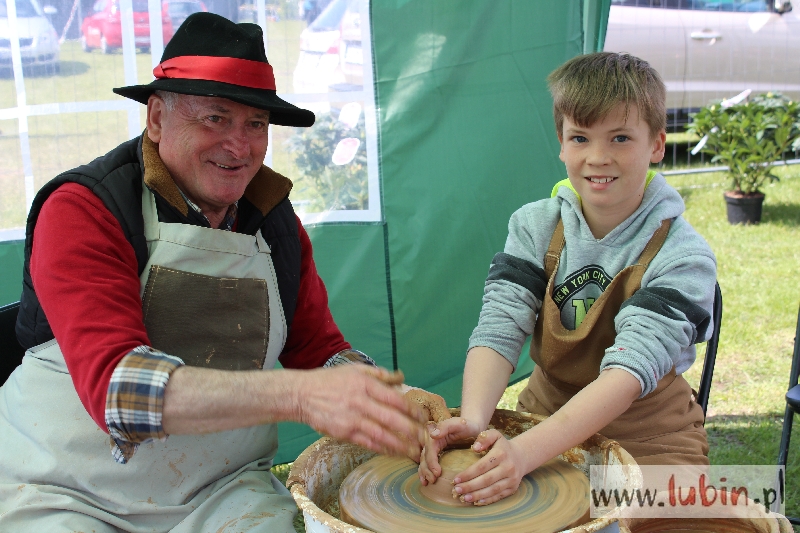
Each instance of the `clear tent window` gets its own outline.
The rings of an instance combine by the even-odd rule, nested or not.
[[[274,69],[279,95],[286,100],[315,112],[318,121],[309,129],[273,126],[266,163],[295,182],[290,198],[304,223],[381,221],[369,11],[369,0],[85,0],[0,0],[0,241],[23,239],[28,208],[36,192],[42,185],[60,173],[86,163],[142,132],[145,126],[145,106],[112,94],[113,87],[150,82],[164,47],[184,19],[196,11],[212,11],[236,21],[256,23],[264,29],[267,56]]]

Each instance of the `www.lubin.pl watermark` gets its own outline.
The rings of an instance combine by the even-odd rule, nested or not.
[[[703,466],[590,466],[590,513],[593,518],[600,517],[613,511],[623,516],[635,518],[763,518],[773,513],[785,514],[784,468],[775,466],[725,465]]]

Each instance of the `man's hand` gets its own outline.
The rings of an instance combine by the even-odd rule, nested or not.
[[[334,368],[304,371],[301,388],[296,396],[298,411],[296,419],[327,435],[352,442],[379,453],[412,457],[419,456],[421,445],[424,440],[424,425],[426,414],[417,403],[406,400],[393,384],[397,381],[388,370],[364,365],[342,365]]]
[[[460,417],[453,417],[436,424],[428,424],[428,434],[422,454],[418,471],[422,486],[435,482],[442,472],[438,459],[439,453],[447,447],[457,444],[468,443],[478,435],[480,428],[474,423],[470,423],[467,419]]]
[[[366,365],[354,364],[314,370],[226,371],[182,366],[173,372],[165,391],[163,415],[163,427],[167,434],[201,434],[285,421],[306,423],[321,433],[356,443],[376,452],[413,457],[418,456],[425,436],[424,424],[427,418],[419,404],[405,400],[398,389],[403,380],[401,374]]]
[[[519,449],[519,444],[513,440],[508,440],[498,431],[493,429],[481,432],[472,447],[475,452],[486,454],[480,460],[459,474],[454,479],[454,491],[461,496],[462,501],[470,502],[476,505],[488,505],[513,494],[518,490],[521,480],[526,473],[522,465],[526,464],[526,458],[523,450]]]

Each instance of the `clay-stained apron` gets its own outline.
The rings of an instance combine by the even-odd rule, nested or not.
[[[53,525],[63,524],[67,515],[85,530],[111,531],[105,523],[130,532],[171,531],[175,533],[202,531],[293,531],[294,501],[269,471],[277,448],[277,431],[274,424],[204,435],[172,436],[165,441],[141,445],[129,463],[123,466],[112,461],[108,436],[92,421],[78,398],[57,343],[52,341],[29,350],[21,366],[0,391],[0,431],[3,441],[0,473],[0,530],[24,531],[25,512],[36,509],[39,517],[52,515]],[[253,236],[181,224],[158,223],[153,194],[143,186],[143,211],[150,258],[141,278],[144,318],[152,346],[183,358],[188,365],[228,369],[272,369],[284,345],[287,332],[270,251],[260,232]]]
[[[559,221],[545,257],[545,271],[549,281],[534,330],[530,354],[536,366],[527,386],[519,396],[518,410],[548,416],[554,413],[581,389],[597,378],[605,349],[613,345],[615,333],[614,320],[623,302],[639,289],[644,272],[665,241],[670,227],[670,220],[665,220],[649,241],[636,264],[628,266],[615,276],[611,283],[591,307],[583,321],[575,330],[568,330],[562,325],[560,311],[553,298],[554,279],[565,243],[562,220]],[[682,376],[676,376],[674,370],[659,381],[655,391],[635,401],[626,412],[598,433],[615,440],[641,464],[708,464],[708,450],[702,409],[692,398],[692,389]]]

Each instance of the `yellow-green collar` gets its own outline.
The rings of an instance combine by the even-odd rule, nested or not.
[[[556,183],[553,188],[551,192],[551,197],[556,197],[560,187],[566,187],[569,189],[581,200],[580,196],[570,182],[568,178],[566,178]],[[648,170],[646,177],[646,183],[645,188],[647,188],[654,177],[658,172],[653,170]]]

